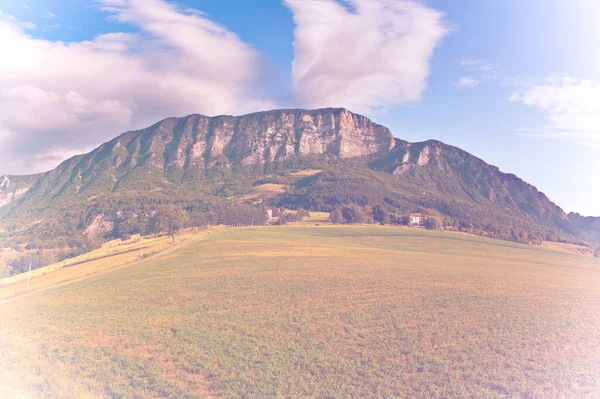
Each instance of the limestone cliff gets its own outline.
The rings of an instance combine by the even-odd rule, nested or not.
[[[256,113],[238,117],[228,116],[207,117],[200,115],[192,115],[182,118],[169,118],[143,130],[127,133],[101,147],[96,151],[109,150],[122,156],[120,165],[127,166],[139,161],[139,157],[149,156],[144,161],[157,168],[166,169],[194,166],[206,167],[217,163],[248,165],[289,159],[298,156],[329,154],[342,158],[357,157],[390,151],[396,143],[390,130],[372,122],[367,118],[343,109],[322,109],[318,110],[281,110]]]
[[[0,177],[0,207],[10,204],[25,194],[34,183],[41,175],[17,176],[13,176],[5,175]]]

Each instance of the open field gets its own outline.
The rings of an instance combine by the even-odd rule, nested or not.
[[[307,170],[302,170],[297,172],[291,173],[291,176],[300,177],[306,177],[313,176],[317,174],[322,172],[322,170],[318,169],[305,169]]]
[[[248,194],[238,197],[239,200],[244,201],[251,201],[256,202],[260,200],[264,200],[273,198],[282,193],[286,192],[290,187],[289,185],[285,184],[265,183],[254,186]],[[308,169],[290,173],[290,176],[296,180],[312,176],[322,172],[322,170],[312,169]],[[267,177],[273,177],[273,175],[268,175]]]
[[[309,217],[304,218],[301,223],[306,224],[325,223],[329,223],[329,213],[327,212],[316,212],[312,211],[310,212],[309,213]]]
[[[144,237],[141,243],[138,235],[127,241],[115,240],[103,244],[101,248],[55,264],[32,270],[29,288],[29,292],[35,291],[80,278],[109,270],[141,260],[140,253],[140,247],[145,258],[169,249],[173,246],[171,236]],[[10,277],[0,279],[0,301],[24,293],[27,281],[27,272]],[[187,231],[177,237],[177,244],[208,233],[205,231]]]
[[[276,197],[277,195],[286,191],[286,185],[280,184],[276,184],[268,183],[253,187],[252,192],[239,198],[239,200],[244,201],[253,201],[261,199],[268,199]]]
[[[594,250],[590,248],[582,246],[572,244],[544,241],[541,245],[542,247],[552,249],[558,251],[569,253],[576,254],[593,257],[594,255]]]
[[[460,234],[387,227],[291,227],[218,230],[179,251],[97,277],[16,300],[0,306],[0,397],[67,397],[152,398],[159,397],[337,398],[354,397],[513,397],[530,398],[599,397],[600,389],[600,261],[593,258]]]

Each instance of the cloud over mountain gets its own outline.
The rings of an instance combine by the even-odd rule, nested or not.
[[[296,102],[303,107],[343,106],[361,112],[369,112],[379,108],[387,108],[401,103],[418,101],[426,85],[426,80],[429,74],[429,62],[435,48],[448,32],[443,20],[443,14],[415,0],[284,0],[285,4],[292,10],[296,26],[295,30],[293,74]]]
[[[364,112],[419,100],[429,74],[429,60],[435,48],[447,33],[442,14],[416,0],[284,0],[295,20],[295,56],[292,79],[295,87],[283,100],[266,78],[268,67],[261,54],[229,29],[215,22],[199,10],[185,9],[165,0],[97,0],[95,4],[113,20],[135,27],[135,33],[114,32],[100,35],[89,41],[62,42],[38,38],[29,31],[34,25],[0,13],[0,53],[4,55],[0,67],[0,173],[26,173],[47,170],[74,153],[82,153],[123,131],[144,126],[164,117],[200,113],[208,115],[233,114],[276,108],[283,105],[298,107],[345,107]]]
[[[58,160],[75,151],[79,152],[90,148],[124,130],[142,126],[162,117],[200,112],[211,114],[247,111],[270,107],[272,103],[257,96],[262,61],[259,54],[235,34],[200,13],[182,9],[161,0],[102,0],[99,5],[117,20],[136,25],[140,31],[134,34],[112,33],[99,36],[92,41],[64,43],[32,38],[21,23],[11,18],[0,18],[0,52],[5,55],[0,65],[0,171],[9,173],[36,171],[54,166]]]

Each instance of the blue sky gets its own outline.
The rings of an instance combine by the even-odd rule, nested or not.
[[[0,174],[34,172],[48,169],[66,157],[87,150],[125,130],[140,127],[167,116],[196,112],[205,114],[238,113],[281,107],[345,106],[391,128],[396,137],[415,142],[433,138],[455,145],[535,185],[565,210],[600,216],[600,65],[598,48],[600,7],[595,0],[486,0],[395,0],[320,0],[256,1],[210,0],[167,2],[160,0],[0,1],[0,24],[11,34],[0,45],[3,54],[17,60],[3,70],[0,62],[0,87],[7,115],[0,114]],[[37,115],[31,120],[21,110]]]

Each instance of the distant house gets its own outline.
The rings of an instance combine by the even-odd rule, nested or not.
[[[409,216],[409,222],[410,226],[419,227],[423,226],[423,223],[425,219],[425,215],[421,213],[411,213]]]
[[[273,210],[271,208],[267,208],[266,210],[268,222],[271,222],[273,218]]]

